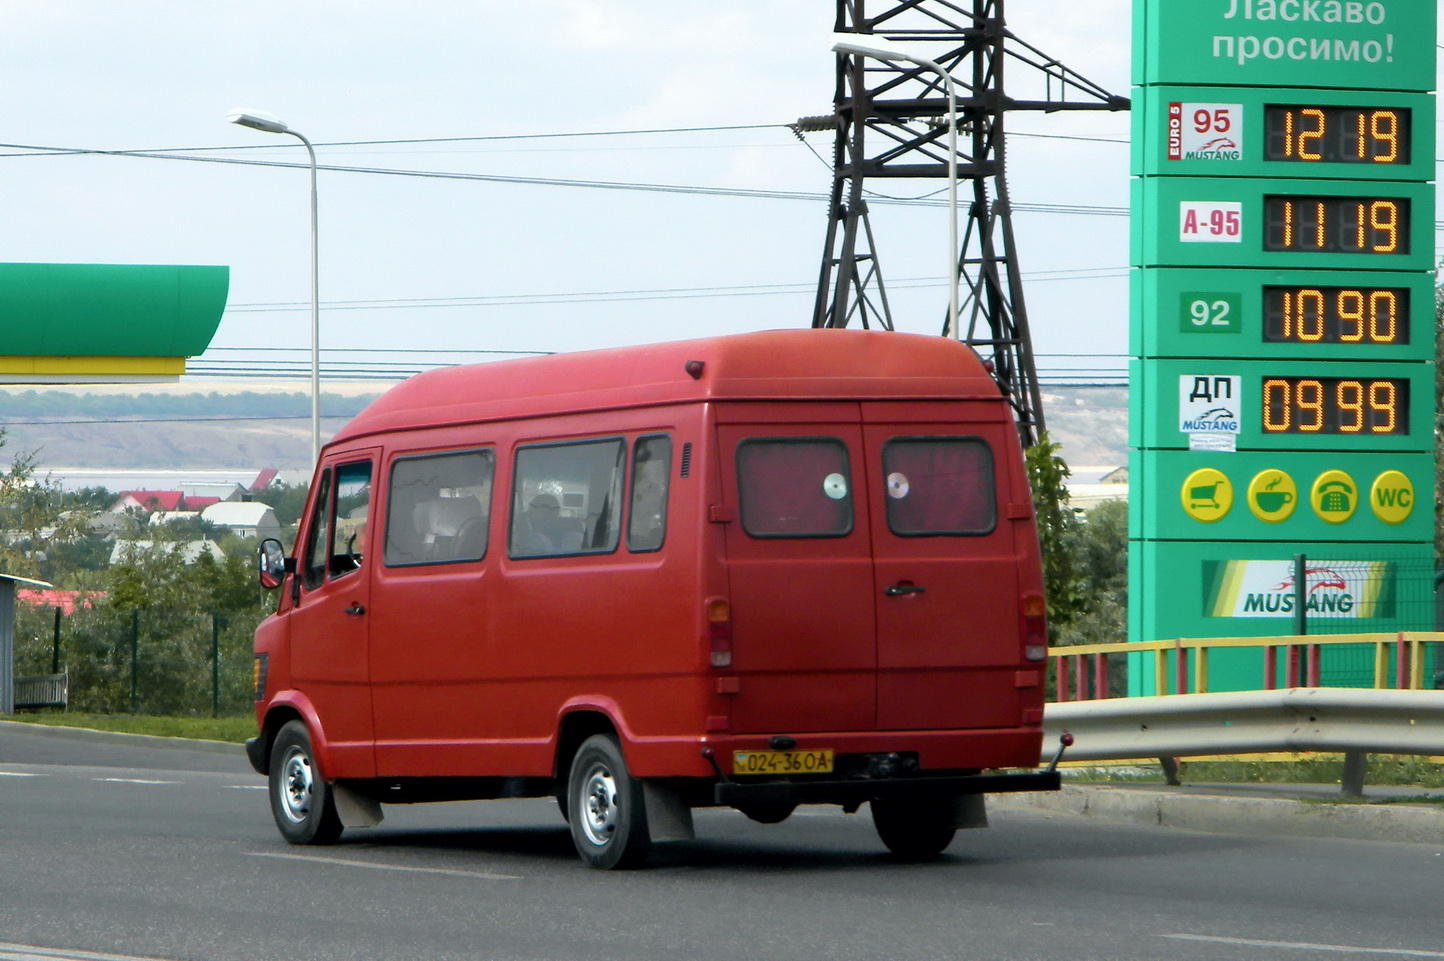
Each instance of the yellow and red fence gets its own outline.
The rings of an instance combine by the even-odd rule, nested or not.
[[[1444,642],[1444,632],[1399,632],[1261,637],[1188,638],[1130,643],[1111,643],[1051,648],[1049,652],[1057,702],[1104,699],[1109,697],[1110,663],[1121,663],[1124,655],[1132,655],[1131,669],[1151,669],[1153,694],[1209,693],[1209,662],[1211,652],[1242,649],[1260,649],[1260,690],[1320,686],[1320,667],[1323,649],[1337,645],[1373,645],[1373,689],[1421,690],[1427,687],[1425,661],[1429,644]]]

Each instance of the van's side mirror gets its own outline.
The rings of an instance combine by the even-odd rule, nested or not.
[[[267,589],[274,589],[281,585],[286,574],[295,572],[295,560],[285,556],[284,548],[280,541],[274,538],[267,538],[261,541],[258,551],[258,569],[260,584]]]

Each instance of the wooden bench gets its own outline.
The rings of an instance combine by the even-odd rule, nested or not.
[[[16,677],[14,687],[14,706],[17,710],[50,707],[66,708],[68,702],[68,671],[59,674]]]

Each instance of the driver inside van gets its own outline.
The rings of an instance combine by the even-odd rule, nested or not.
[[[524,526],[517,544],[520,553],[533,554],[546,554],[555,550],[560,536],[564,531],[564,523],[560,515],[560,503],[554,495],[545,492],[535,495],[529,503],[523,516]]]

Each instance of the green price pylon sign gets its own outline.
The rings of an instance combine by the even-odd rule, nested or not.
[[[1130,640],[1293,635],[1301,596],[1309,633],[1349,633],[1431,629],[1433,605],[1405,603],[1410,576],[1433,581],[1434,326],[1435,4],[1390,0],[1136,0],[1132,160],[1130,492]],[[1260,648],[1216,652],[1208,673],[1211,690],[1257,689],[1263,676]],[[1346,652],[1324,662],[1324,684],[1370,684],[1373,671],[1352,669]],[[1155,673],[1142,664],[1129,672],[1132,694],[1151,693]]]

